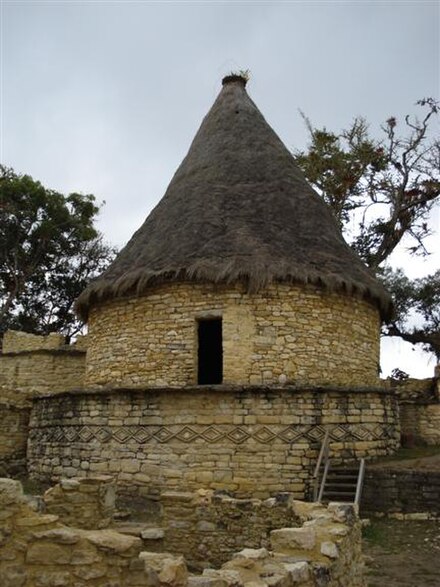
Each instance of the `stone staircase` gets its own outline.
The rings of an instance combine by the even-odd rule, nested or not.
[[[359,504],[363,485],[365,469],[365,463],[364,459],[350,464],[335,466],[331,464],[330,453],[329,434],[327,432],[323,441],[313,476],[313,501],[322,503],[337,502]]]
[[[361,464],[356,463],[352,465],[329,467],[326,478],[321,500],[325,504],[334,501],[339,502],[352,503],[356,503],[356,494],[358,485],[358,481]]]

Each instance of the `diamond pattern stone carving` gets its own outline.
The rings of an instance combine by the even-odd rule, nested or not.
[[[187,426],[185,426],[182,430],[175,435],[175,437],[181,441],[186,442],[190,442],[199,436],[200,435],[191,428]]]
[[[102,443],[108,442],[112,437],[112,434],[111,429],[102,427],[100,427],[94,434],[95,438],[101,442]]]
[[[267,443],[272,441],[276,436],[277,435],[268,428],[269,427],[264,426],[259,429],[252,435],[254,439],[255,439],[262,443]]]
[[[132,431],[127,427],[118,427],[114,433],[113,432],[113,437],[118,441],[122,443],[126,441],[131,437],[132,433]]]
[[[279,432],[278,437],[287,442],[293,442],[303,437],[303,432],[300,428],[299,430],[294,428],[295,427],[289,427]]]
[[[78,434],[80,440],[84,442],[89,442],[94,436],[93,431],[87,426],[83,426],[85,427],[82,427]],[[64,437],[64,433],[62,432],[60,437]],[[58,438],[55,439],[58,440]]]
[[[166,442],[171,439],[174,435],[171,431],[164,427],[162,427],[154,434],[154,438],[158,440],[158,441],[162,443]]]
[[[141,427],[133,434],[133,438],[138,442],[142,444],[146,442],[151,438],[152,434],[146,427]]]
[[[220,431],[216,428],[212,426],[210,426],[205,430],[200,433],[200,436],[205,440],[210,443],[217,442],[222,438],[224,437],[224,433]]]
[[[43,442],[68,443],[97,441],[101,443],[111,442],[124,443],[132,441],[140,444],[144,444],[153,438],[161,443],[166,443],[174,439],[188,444],[198,439],[202,439],[208,443],[215,443],[225,439],[235,444],[240,444],[251,438],[259,443],[268,444],[279,438],[286,443],[301,442],[306,443],[323,441],[327,428],[323,425],[311,426],[292,425],[287,427],[271,426],[248,426],[216,425],[204,426],[195,424],[191,426],[120,426],[116,427],[106,426],[74,426],[64,427],[56,426],[32,431],[31,435],[35,442]],[[331,442],[381,440],[394,437],[395,431],[393,425],[385,426],[374,424],[340,424],[328,428]]]
[[[246,440],[250,437],[250,434],[245,430],[239,427],[238,427],[228,432],[226,436],[236,444],[240,444]]]

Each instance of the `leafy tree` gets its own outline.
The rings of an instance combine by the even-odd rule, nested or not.
[[[114,250],[105,244],[93,224],[99,209],[93,196],[74,193],[67,196],[46,188],[29,176],[16,174],[12,169],[0,165],[0,333],[11,327],[41,334],[58,331],[70,336],[78,333],[82,326],[73,313],[73,302],[91,278],[102,271],[114,256]]]
[[[432,122],[439,111],[439,104],[430,97],[416,102],[423,112],[422,118],[406,116],[402,133],[397,118],[391,117],[381,126],[382,136],[378,140],[370,135],[367,122],[362,117],[356,117],[349,128],[339,133],[317,128],[302,114],[310,135],[310,144],[306,152],[300,151],[295,154],[297,161],[308,179],[331,207],[349,242],[371,269],[384,279],[386,285],[394,295],[396,311],[394,318],[384,328],[384,335],[398,336],[411,343],[420,343],[440,357],[440,325],[439,321],[440,281],[438,272],[421,280],[410,281],[400,269],[396,272],[383,267],[398,246],[404,244],[411,255],[427,255],[426,239],[431,233],[429,218],[433,208],[439,202],[440,188],[440,140],[430,138]],[[408,316],[414,317],[420,326],[412,327]]]
[[[386,285],[393,296],[395,303],[395,309],[394,316],[384,328],[384,334],[391,336],[398,336],[412,344],[422,344],[424,349],[435,354],[436,358],[440,361],[440,270],[423,278],[411,280],[405,275],[402,269],[392,270],[389,266],[384,269],[383,278]]]

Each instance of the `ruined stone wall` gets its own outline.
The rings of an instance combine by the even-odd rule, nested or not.
[[[108,527],[111,523],[115,508],[115,487],[112,476],[97,476],[86,478],[62,479],[59,483],[45,492],[43,497],[46,513],[58,515],[63,524],[85,529],[100,529]]]
[[[402,438],[403,443],[409,445],[413,444],[440,445],[440,379],[437,377],[422,380],[414,379],[410,379],[400,382],[387,381],[388,386],[396,395],[398,399]]]
[[[349,505],[331,504],[327,508],[318,504],[292,503],[293,516],[303,526],[282,528],[270,532],[270,551],[265,548],[254,549],[242,544],[243,549],[238,552],[219,569],[205,568],[202,575],[191,575],[188,571],[184,558],[175,553],[142,552],[143,544],[141,538],[121,534],[113,530],[85,530],[62,525],[56,515],[35,513],[24,500],[21,485],[10,479],[0,479],[0,574],[2,587],[131,587],[145,585],[152,587],[241,587],[248,585],[293,587],[297,585],[304,587],[365,587],[361,546],[360,522],[353,507]]]
[[[32,510],[23,499],[21,484],[11,479],[0,479],[0,574],[2,587],[50,587],[54,586],[71,587],[77,586],[122,587],[140,585],[152,585],[148,582],[150,574],[139,559],[142,543],[139,538],[122,535],[112,530],[83,530],[67,527],[60,523],[56,515],[49,514],[41,515]]]
[[[325,384],[365,386],[378,384],[379,343],[379,314],[375,307],[361,299],[325,291],[315,287],[300,287],[284,284],[272,285],[262,293],[248,295],[241,286],[184,283],[159,285],[147,296],[116,300],[91,309],[89,321],[89,341],[85,385],[149,386],[184,386],[197,384],[197,320],[209,317],[223,317],[223,362],[224,384],[276,384],[284,380],[298,384]]]
[[[237,499],[223,495],[215,495],[209,490],[200,490],[196,492],[165,492],[161,494],[162,518],[161,524],[165,530],[163,546],[165,550],[181,554],[194,567],[208,563],[216,567],[224,563],[245,545],[248,548],[270,548],[270,534],[272,530],[287,527],[297,527],[301,525],[299,517],[295,514],[289,494],[285,494],[262,501],[258,499]]]
[[[64,345],[64,337],[57,334],[51,334],[47,336],[40,336],[14,331],[9,331],[4,334],[3,345],[3,351],[0,355],[0,385],[13,392],[28,395],[53,393],[77,388],[83,385],[85,365],[85,338],[81,337],[74,345]]]
[[[30,425],[28,452],[28,465],[31,476],[44,481],[80,475],[112,474],[125,491],[146,495],[165,489],[172,490],[206,488],[233,491],[242,496],[268,497],[281,491],[290,491],[298,498],[303,498],[326,428],[330,433],[331,450],[334,460],[385,455],[394,452],[399,444],[397,406],[393,395],[379,390],[313,390],[290,388],[214,388],[196,388],[151,390],[120,390],[83,393],[75,392],[35,400]]]

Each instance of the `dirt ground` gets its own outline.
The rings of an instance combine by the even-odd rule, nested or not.
[[[367,563],[367,579],[369,587],[440,587],[440,521],[405,521],[373,518],[369,527],[364,529],[363,548]],[[395,458],[390,457],[368,467],[387,467],[402,469],[440,471],[440,447],[429,449],[401,449]]]
[[[369,587],[440,587],[440,521],[406,521],[383,519],[376,520],[372,519],[370,526],[364,529],[364,535],[363,548],[367,563],[366,574]]]

